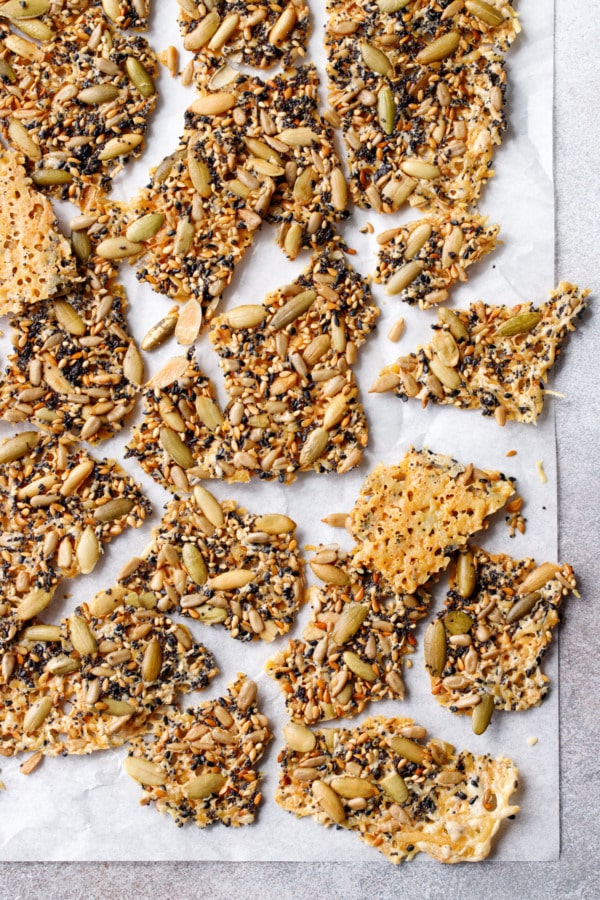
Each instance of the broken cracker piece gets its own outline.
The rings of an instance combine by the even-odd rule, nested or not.
[[[515,307],[493,306],[478,302],[464,310],[438,309],[439,323],[434,326],[435,334],[431,343],[385,367],[371,390],[377,392],[393,391],[403,399],[410,397],[419,399],[425,404],[429,402],[445,404],[464,409],[481,409],[484,416],[494,415],[500,426],[508,420],[534,424],[543,409],[546,378],[569,333],[575,330],[575,322],[585,310],[588,291],[566,282],[560,282],[548,301],[536,307],[530,302]]]
[[[449,290],[456,281],[465,282],[467,269],[495,248],[500,229],[498,225],[487,226],[487,217],[475,215],[470,216],[453,211],[446,214],[435,214],[422,219],[411,221],[408,225],[382,233],[377,237],[381,246],[375,278],[376,283],[385,283],[387,294],[397,296],[401,300],[410,304],[418,304],[422,310],[446,301],[449,295]]]
[[[514,491],[513,482],[500,472],[480,470],[465,466],[447,456],[412,448],[397,466],[378,465],[365,481],[356,504],[350,513],[349,529],[359,544],[352,553],[355,563],[384,576],[396,591],[412,593],[448,565],[454,550],[465,546],[470,535],[486,527],[488,517],[502,507]]]
[[[130,752],[124,763],[124,770],[145,789],[141,804],[153,803],[159,812],[170,814],[179,827],[192,820],[201,829],[218,821],[227,826],[239,827],[253,822],[262,799],[260,788],[262,776],[255,769],[272,737],[267,717],[259,711],[256,699],[257,691],[256,684],[240,674],[235,683],[229,686],[227,696],[181,711],[172,707],[164,710],[153,718],[149,739],[139,738],[130,741]]]
[[[444,609],[429,627],[425,640],[425,659],[431,676],[432,692],[439,703],[455,712],[471,716],[475,733],[479,734],[486,729],[494,710],[523,710],[539,705],[549,688],[549,682],[539,666],[559,621],[561,601],[576,588],[572,567],[547,563],[537,566],[532,559],[516,560],[504,554],[491,554],[479,547],[459,554],[452,572]]]
[[[281,769],[276,801],[280,806],[299,817],[312,816],[318,823],[328,827],[332,825],[355,831],[363,842],[374,847],[396,864],[424,852],[443,863],[479,861],[487,857],[503,820],[515,816],[520,807],[510,804],[511,796],[517,788],[518,771],[512,760],[473,755],[467,751],[456,752],[450,744],[435,738],[425,742],[426,730],[409,719],[370,718],[355,729],[298,730],[297,725],[284,728],[287,747],[278,755]]]
[[[59,232],[57,219],[51,204],[45,196],[35,189],[23,166],[24,157],[12,151],[5,151],[0,156],[0,228],[4,237],[2,254],[0,258],[0,315],[18,313],[30,306],[55,295],[76,276],[75,262],[69,243]]]

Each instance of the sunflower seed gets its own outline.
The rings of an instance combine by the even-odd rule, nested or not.
[[[429,180],[433,180],[439,177],[441,173],[438,166],[415,158],[408,158],[401,163],[400,167],[405,174],[418,179]]]
[[[269,32],[268,39],[270,43],[277,45],[283,41],[294,27],[297,21],[297,15],[296,11],[292,5],[288,5],[281,13]]]
[[[245,304],[234,308],[226,314],[226,320],[228,325],[235,329],[243,329],[255,327],[261,324],[267,315],[267,311],[263,305]]]
[[[384,87],[379,90],[377,97],[377,108],[379,121],[385,133],[389,135],[393,134],[397,108],[390,87]]]
[[[183,564],[189,576],[197,585],[202,586],[207,582],[208,576],[208,572],[206,564],[201,552],[194,544],[187,542],[183,544],[182,555]]]
[[[100,557],[100,546],[94,530],[91,526],[87,526],[83,532],[78,542],[76,549],[76,555],[79,565],[81,573],[85,575],[92,573]]]
[[[212,432],[216,432],[224,422],[223,417],[216,403],[208,397],[197,397],[195,403],[197,415],[203,424]]]
[[[316,738],[312,731],[303,725],[293,722],[288,722],[283,729],[284,739],[287,747],[292,750],[297,752],[304,753],[311,752],[314,748],[316,744]]]
[[[35,143],[26,127],[17,119],[11,118],[8,127],[8,137],[26,156],[35,161],[40,160],[42,156],[41,148]]]
[[[52,598],[52,594],[41,589],[35,589],[25,596],[17,608],[15,614],[17,619],[23,621],[28,621],[41,613],[49,604]]]
[[[96,248],[96,253],[103,258],[114,260],[123,259],[140,253],[145,249],[143,244],[139,242],[134,242],[122,237],[112,237],[106,239],[98,244]]]
[[[317,780],[312,783],[311,788],[312,793],[315,799],[324,811],[336,824],[341,825],[346,821],[346,813],[339,797],[331,787],[321,780]]]
[[[309,466],[316,462],[323,454],[329,442],[330,434],[326,429],[319,427],[310,432],[303,445],[299,457],[300,466]]]
[[[85,619],[74,613],[68,620],[70,640],[75,650],[82,656],[93,656],[97,651],[97,642]]]
[[[182,792],[188,800],[201,800],[219,792],[224,786],[227,780],[225,776],[219,773],[208,773],[197,777],[183,785]]]
[[[297,128],[288,128],[281,132],[277,136],[278,140],[290,146],[302,147],[309,146],[318,142],[318,135],[308,127],[299,127]]]
[[[226,92],[216,92],[201,97],[194,101],[189,108],[189,112],[202,116],[214,116],[222,114],[228,111],[234,107],[236,103],[236,99],[233,94]]]
[[[444,626],[441,620],[437,619],[436,621],[429,624],[425,632],[424,641],[424,654],[425,664],[431,675],[436,678],[441,676],[445,666],[446,660],[446,635]]]
[[[241,568],[239,569],[234,569],[212,578],[207,582],[207,587],[214,591],[226,591],[239,589],[244,587],[256,579],[256,573],[246,569]]]
[[[517,587],[517,593],[522,594],[527,594],[533,591],[538,591],[543,587],[552,579],[553,579],[560,570],[560,566],[547,562],[542,564],[529,573],[522,583]]]
[[[385,288],[386,294],[393,296],[400,293],[420,275],[424,267],[423,261],[412,260],[399,268],[386,283]]]
[[[216,10],[211,10],[200,22],[196,27],[184,37],[184,46],[186,50],[197,51],[207,44],[216,32],[220,23],[220,16]],[[197,14],[197,10],[193,9],[191,14]]]

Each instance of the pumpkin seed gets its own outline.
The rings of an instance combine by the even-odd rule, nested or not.
[[[91,526],[87,526],[83,532],[78,542],[76,549],[76,555],[79,565],[81,573],[85,575],[90,574],[94,569],[100,557],[100,546],[94,530]]]
[[[446,663],[446,636],[444,626],[441,620],[437,620],[429,624],[425,632],[424,639],[424,654],[425,664],[428,670],[433,677],[441,677]]]
[[[94,517],[98,522],[105,523],[109,523],[125,516],[132,510],[135,504],[133,500],[128,498],[115,498],[100,506],[94,511]]]
[[[198,609],[198,620],[204,624],[211,625],[224,623],[229,613],[224,609],[216,607],[207,604]]]
[[[71,232],[71,241],[74,253],[78,260],[85,263],[89,260],[92,252],[92,246],[90,238],[87,232],[83,230],[75,230]]]
[[[142,63],[137,59],[133,57],[128,57],[126,61],[126,71],[132,83],[142,95],[146,99],[154,95],[156,92],[155,84],[151,75]]]
[[[438,330],[434,332],[432,343],[433,348],[438,358],[442,364],[450,368],[454,368],[458,363],[460,359],[460,355],[458,347],[451,333],[443,330]]]
[[[308,436],[301,449],[299,459],[301,466],[310,466],[320,458],[328,445],[330,436],[328,431],[323,428],[315,428]]]
[[[39,187],[62,185],[72,183],[73,179],[73,175],[69,172],[63,169],[46,168],[42,168],[33,171],[31,177],[33,182]]]
[[[188,469],[193,467],[195,462],[194,457],[190,449],[173,429],[166,427],[162,427],[159,432],[159,440],[162,447],[175,462],[184,469]]]
[[[163,651],[160,643],[157,639],[153,639],[149,643],[144,653],[141,668],[141,672],[144,682],[151,683],[157,680],[160,674],[163,662]]]
[[[126,133],[118,137],[108,140],[98,155],[99,161],[108,161],[119,157],[128,155],[142,143],[144,137],[140,134],[134,133]]]
[[[408,799],[409,791],[404,779],[397,773],[392,773],[380,781],[379,784],[386,794],[392,798],[396,803],[403,803]]]
[[[540,592],[536,591],[522,597],[516,601],[507,614],[505,618],[506,625],[512,625],[532,610],[541,596]]]
[[[191,249],[195,233],[195,227],[187,216],[179,220],[176,231],[173,247],[173,252],[176,257],[185,257]]]
[[[256,579],[256,573],[246,569],[241,568],[239,569],[234,569],[214,577],[210,579],[207,585],[211,590],[216,591],[222,590],[224,591],[241,589]]]
[[[224,786],[227,780],[225,776],[219,773],[206,773],[206,774],[198,776],[185,784],[182,789],[184,794],[188,800],[201,800],[219,792]]]
[[[24,717],[23,724],[23,730],[24,734],[28,734],[39,729],[47,718],[52,708],[52,699],[49,697],[43,697],[32,706],[28,710]]]
[[[449,634],[454,635],[466,634],[473,627],[474,621],[469,615],[460,610],[453,610],[446,614],[443,618],[444,627]]]
[[[206,199],[210,197],[212,193],[210,170],[206,162],[197,158],[190,147],[187,157],[187,165],[190,178],[195,189],[199,196]]]
[[[546,585],[549,580],[553,579],[558,571],[560,571],[560,566],[547,562],[542,564],[529,573],[529,574],[518,587],[517,592],[520,594],[527,594],[533,591],[537,591]]]
[[[80,615],[72,614],[68,621],[70,640],[75,650],[82,656],[93,656],[97,651],[97,642],[87,622]]]
[[[202,586],[207,583],[208,575],[208,570],[203,556],[198,547],[189,542],[183,544],[182,555],[183,564],[188,574],[195,584]]]
[[[345,799],[352,799],[359,798],[370,799],[378,795],[379,792],[376,786],[365,778],[346,776],[335,776],[329,783],[332,789],[339,795]]]
[[[404,254],[404,258],[408,261],[413,259],[428,241],[432,233],[432,226],[428,223],[422,223],[413,229],[407,239]]]
[[[26,431],[5,440],[0,445],[0,464],[10,463],[18,460],[22,458],[37,446],[41,438],[41,433],[32,431]]]
[[[464,340],[468,339],[469,334],[466,327],[456,313],[449,309],[444,307],[438,307],[438,319],[448,327],[449,331],[456,340]]]
[[[126,235],[126,239],[135,243],[144,242],[156,235],[164,223],[165,219],[165,215],[161,213],[148,213],[135,221],[127,228]]]
[[[7,79],[10,83],[14,83],[16,80],[16,75],[12,67],[4,60],[0,60],[0,77]]]
[[[96,248],[96,253],[100,256],[106,259],[115,260],[123,259],[140,253],[145,249],[143,244],[139,242],[134,242],[122,237],[111,237],[100,242]]]
[[[83,89],[78,93],[77,98],[79,101],[87,105],[100,105],[107,102],[111,102],[117,99],[119,95],[119,89],[115,85],[107,84],[99,84]]]
[[[382,51],[366,41],[362,41],[360,46],[360,50],[362,58],[366,66],[373,71],[383,76],[390,76],[393,71],[393,66],[388,56]]]
[[[221,504],[213,494],[202,486],[198,485],[194,487],[194,497],[197,504],[204,515],[215,528],[219,528],[224,525],[225,519]]]
[[[415,158],[408,158],[401,163],[400,167],[405,174],[418,179],[427,180],[433,180],[439,177],[441,173],[438,166]]]
[[[0,7],[0,16],[16,20],[34,18],[41,16],[47,13],[50,7],[50,0],[10,0]]]
[[[345,651],[343,654],[343,661],[350,671],[358,677],[368,682],[372,682],[376,680],[377,676],[371,664],[364,661],[355,653],[351,651]]]
[[[467,550],[458,554],[456,566],[456,582],[458,592],[463,599],[468,599],[474,592],[476,585],[476,573],[473,554],[471,550]]]
[[[394,736],[386,740],[393,751],[403,758],[420,766],[424,761],[424,748],[416,742],[401,736]]]
[[[212,432],[216,432],[223,423],[223,417],[216,403],[208,397],[197,397],[195,402],[196,412],[202,423]]]
[[[478,705],[474,707],[472,714],[472,729],[474,734],[479,735],[483,734],[489,725],[493,715],[495,706],[493,696],[484,692]]]
[[[256,304],[245,304],[234,308],[226,314],[225,318],[228,325],[235,329],[243,329],[255,327],[261,324],[264,320],[267,314],[267,310],[264,306]]]
[[[137,712],[137,708],[127,701],[119,701],[108,698],[103,700],[104,708],[100,711],[104,714],[116,717],[122,717],[129,716]]]
[[[149,351],[158,347],[173,334],[177,321],[177,315],[168,315],[148,330],[141,343],[142,350]]]
[[[234,95],[228,92],[215,92],[203,96],[194,101],[189,108],[190,112],[200,116],[205,116],[209,117],[223,114],[231,109],[236,105],[236,99]]]
[[[312,781],[311,787],[311,791],[314,798],[324,811],[335,823],[340,825],[344,823],[346,819],[346,813],[339,797],[334,790],[321,780]]]
[[[312,751],[316,744],[316,737],[310,729],[297,723],[289,722],[283,728],[284,739],[287,747],[294,751],[304,753]]]
[[[343,644],[355,635],[363,623],[368,613],[368,606],[364,604],[352,603],[346,606],[335,624],[330,636],[334,642],[338,644]]]
[[[377,97],[377,108],[379,121],[385,133],[389,135],[393,134],[397,108],[394,100],[392,90],[388,87],[384,87],[379,90]]]
[[[506,321],[496,330],[495,335],[498,337],[511,337],[530,332],[541,322],[543,317],[541,313],[533,312],[529,312],[516,315]]]
[[[167,779],[167,774],[158,765],[139,757],[128,756],[124,761],[124,769],[129,776],[139,784],[158,787],[166,785]]]
[[[454,53],[458,48],[460,41],[460,34],[455,31],[450,31],[430,43],[416,55],[416,60],[418,64],[425,65],[445,59]]]
[[[449,391],[459,390],[462,382],[459,374],[455,369],[443,364],[439,358],[434,356],[429,362],[429,369]]]
[[[483,0],[466,0],[465,6],[468,11],[487,24],[493,27],[497,26],[503,23],[504,17],[502,13],[496,8]]]

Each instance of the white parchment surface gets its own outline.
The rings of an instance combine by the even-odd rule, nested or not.
[[[240,829],[176,827],[171,819],[139,805],[140,789],[121,769],[127,748],[81,757],[49,758],[28,778],[19,772],[21,760],[0,760],[0,777],[7,789],[0,792],[0,858],[6,860],[224,860],[355,861],[380,859],[350,832],[322,828],[310,819],[297,820],[274,804],[278,757],[286,715],[278,686],[263,673],[264,662],[286,642],[285,637],[268,646],[235,642],[225,631],[184,620],[215,654],[221,673],[205,693],[189,702],[221,695],[240,670],[258,682],[261,708],[269,715],[275,736],[264,760],[264,801],[255,824]],[[436,311],[423,312],[387,297],[377,284],[373,291],[382,311],[378,326],[362,351],[357,374],[371,429],[370,444],[361,469],[343,476],[303,475],[290,487],[257,481],[245,486],[209,485],[221,499],[231,497],[254,513],[283,512],[298,521],[300,546],[340,540],[349,548],[349,537],[320,523],[323,515],[350,510],[366,473],[378,462],[396,463],[412,444],[516,476],[518,492],[524,497],[527,534],[510,539],[501,512],[480,542],[488,548],[542,561],[556,559],[558,525],[554,423],[551,397],[537,427],[510,423],[503,429],[478,413],[400,402],[396,397],[366,394],[382,366],[428,340]],[[478,299],[512,305],[524,300],[544,301],[554,284],[554,213],[552,160],[553,4],[545,0],[527,0],[520,8],[523,31],[507,57],[509,130],[494,159],[496,176],[485,188],[480,210],[501,225],[503,245],[475,268],[469,282],[456,288],[450,304],[461,308]],[[431,734],[473,751],[514,758],[520,769],[519,816],[503,826],[492,855],[495,860],[550,860],[559,852],[558,649],[556,642],[544,661],[553,686],[542,707],[524,713],[497,714],[484,736],[473,736],[468,718],[455,716],[434,702],[419,648],[406,675],[407,701],[371,704],[354,725],[370,715],[407,716],[426,726]],[[168,497],[131,459],[121,463],[144,486],[155,510],[152,520],[139,531],[129,531],[111,544],[93,575],[65,584],[45,618],[57,622],[77,605],[113,583],[123,563],[143,549]],[[162,69],[159,85],[161,96],[142,159],[126,170],[114,189],[119,198],[129,197],[148,180],[148,170],[175,148],[192,95]],[[265,225],[225,294],[222,309],[242,303],[260,303],[268,291],[289,282],[306,266],[308,254],[291,264],[273,243],[274,231]],[[387,217],[360,211],[343,228],[344,237],[357,252],[350,261],[364,276],[374,272],[376,260],[375,234],[418,215],[411,210]],[[129,296],[129,325],[137,341],[172,305],[137,281],[126,264],[121,275]],[[155,0],[150,42],[157,52],[172,44],[182,48],[176,20],[177,0]],[[313,32],[309,55],[323,75],[322,100],[326,96],[322,42],[325,13],[323,0],[313,0]],[[214,379],[221,399],[225,399],[216,359],[205,334],[196,345],[201,365]],[[122,457],[129,430],[93,451],[94,455]],[[177,351],[174,341],[145,358],[150,374]],[[407,320],[404,336],[395,346],[385,337],[390,326],[401,315]],[[310,611],[304,607],[290,635],[300,635]],[[542,459],[549,482],[542,485],[536,467]],[[446,589],[443,578],[435,599],[439,607]],[[373,223],[375,235],[359,233],[366,222]],[[74,211],[60,207],[65,224]],[[421,645],[424,622],[416,632]],[[2,425],[0,435],[15,431]],[[182,67],[189,56],[181,50]],[[5,338],[1,355],[10,348]]]

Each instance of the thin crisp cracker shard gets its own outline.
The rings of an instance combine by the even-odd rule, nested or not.
[[[327,729],[313,731],[290,723],[283,729],[287,746],[278,754],[281,768],[276,800],[280,806],[299,817],[311,816],[325,827],[333,825],[357,832],[363,842],[376,848],[395,864],[423,852],[443,863],[479,861],[489,856],[493,840],[504,819],[515,816],[519,808],[509,802],[518,785],[518,771],[512,760],[474,755],[467,751],[456,753],[450,744],[434,738],[426,742],[427,731],[406,718],[371,718],[355,729]]]
[[[372,393],[392,391],[402,398],[417,398],[424,404],[433,402],[465,409],[481,409],[484,416],[494,415],[500,426],[508,420],[534,424],[543,409],[546,379],[569,333],[575,330],[577,320],[584,312],[589,291],[561,281],[548,300],[536,308],[530,301],[513,307],[488,305],[478,301],[465,310],[439,309],[432,342],[386,367],[371,388]]]
[[[58,232],[58,223],[50,202],[34,188],[22,165],[22,156],[7,150],[0,157],[0,229],[4,237],[2,251],[0,255],[0,314],[4,315],[20,311],[22,307],[51,297],[76,276],[75,263],[68,241]]]
[[[384,576],[396,591],[412,593],[448,565],[452,552],[465,545],[470,535],[486,527],[486,518],[501,508],[514,491],[511,481],[499,471],[488,472],[464,466],[451,458],[424,450],[411,449],[397,466],[378,465],[365,481],[357,502],[350,514],[349,528],[359,545],[354,552],[354,562]]]
[[[236,682],[228,687],[228,695],[182,711],[172,708],[164,710],[155,716],[149,738],[141,738],[131,741],[129,754],[124,763],[125,771],[144,788],[143,805],[153,803],[159,812],[171,815],[179,827],[192,821],[201,829],[218,821],[228,827],[237,827],[253,823],[262,797],[260,786],[262,777],[255,768],[272,736],[267,717],[258,710],[256,684],[239,674]]]
[[[572,567],[545,562],[537,567],[533,559],[516,560],[505,554],[491,554],[479,547],[460,554],[451,572],[450,583],[444,609],[436,620],[442,623],[443,632],[435,622],[429,626],[431,638],[435,627],[445,639],[437,649],[438,655],[433,659],[432,640],[424,642],[432,649],[426,659],[431,677],[432,691],[438,702],[455,712],[472,716],[474,730],[483,718],[483,704],[488,702],[490,710],[523,710],[539,705],[549,688],[549,680],[541,669],[541,661],[552,640],[553,632],[559,622],[561,601],[576,588]]]

